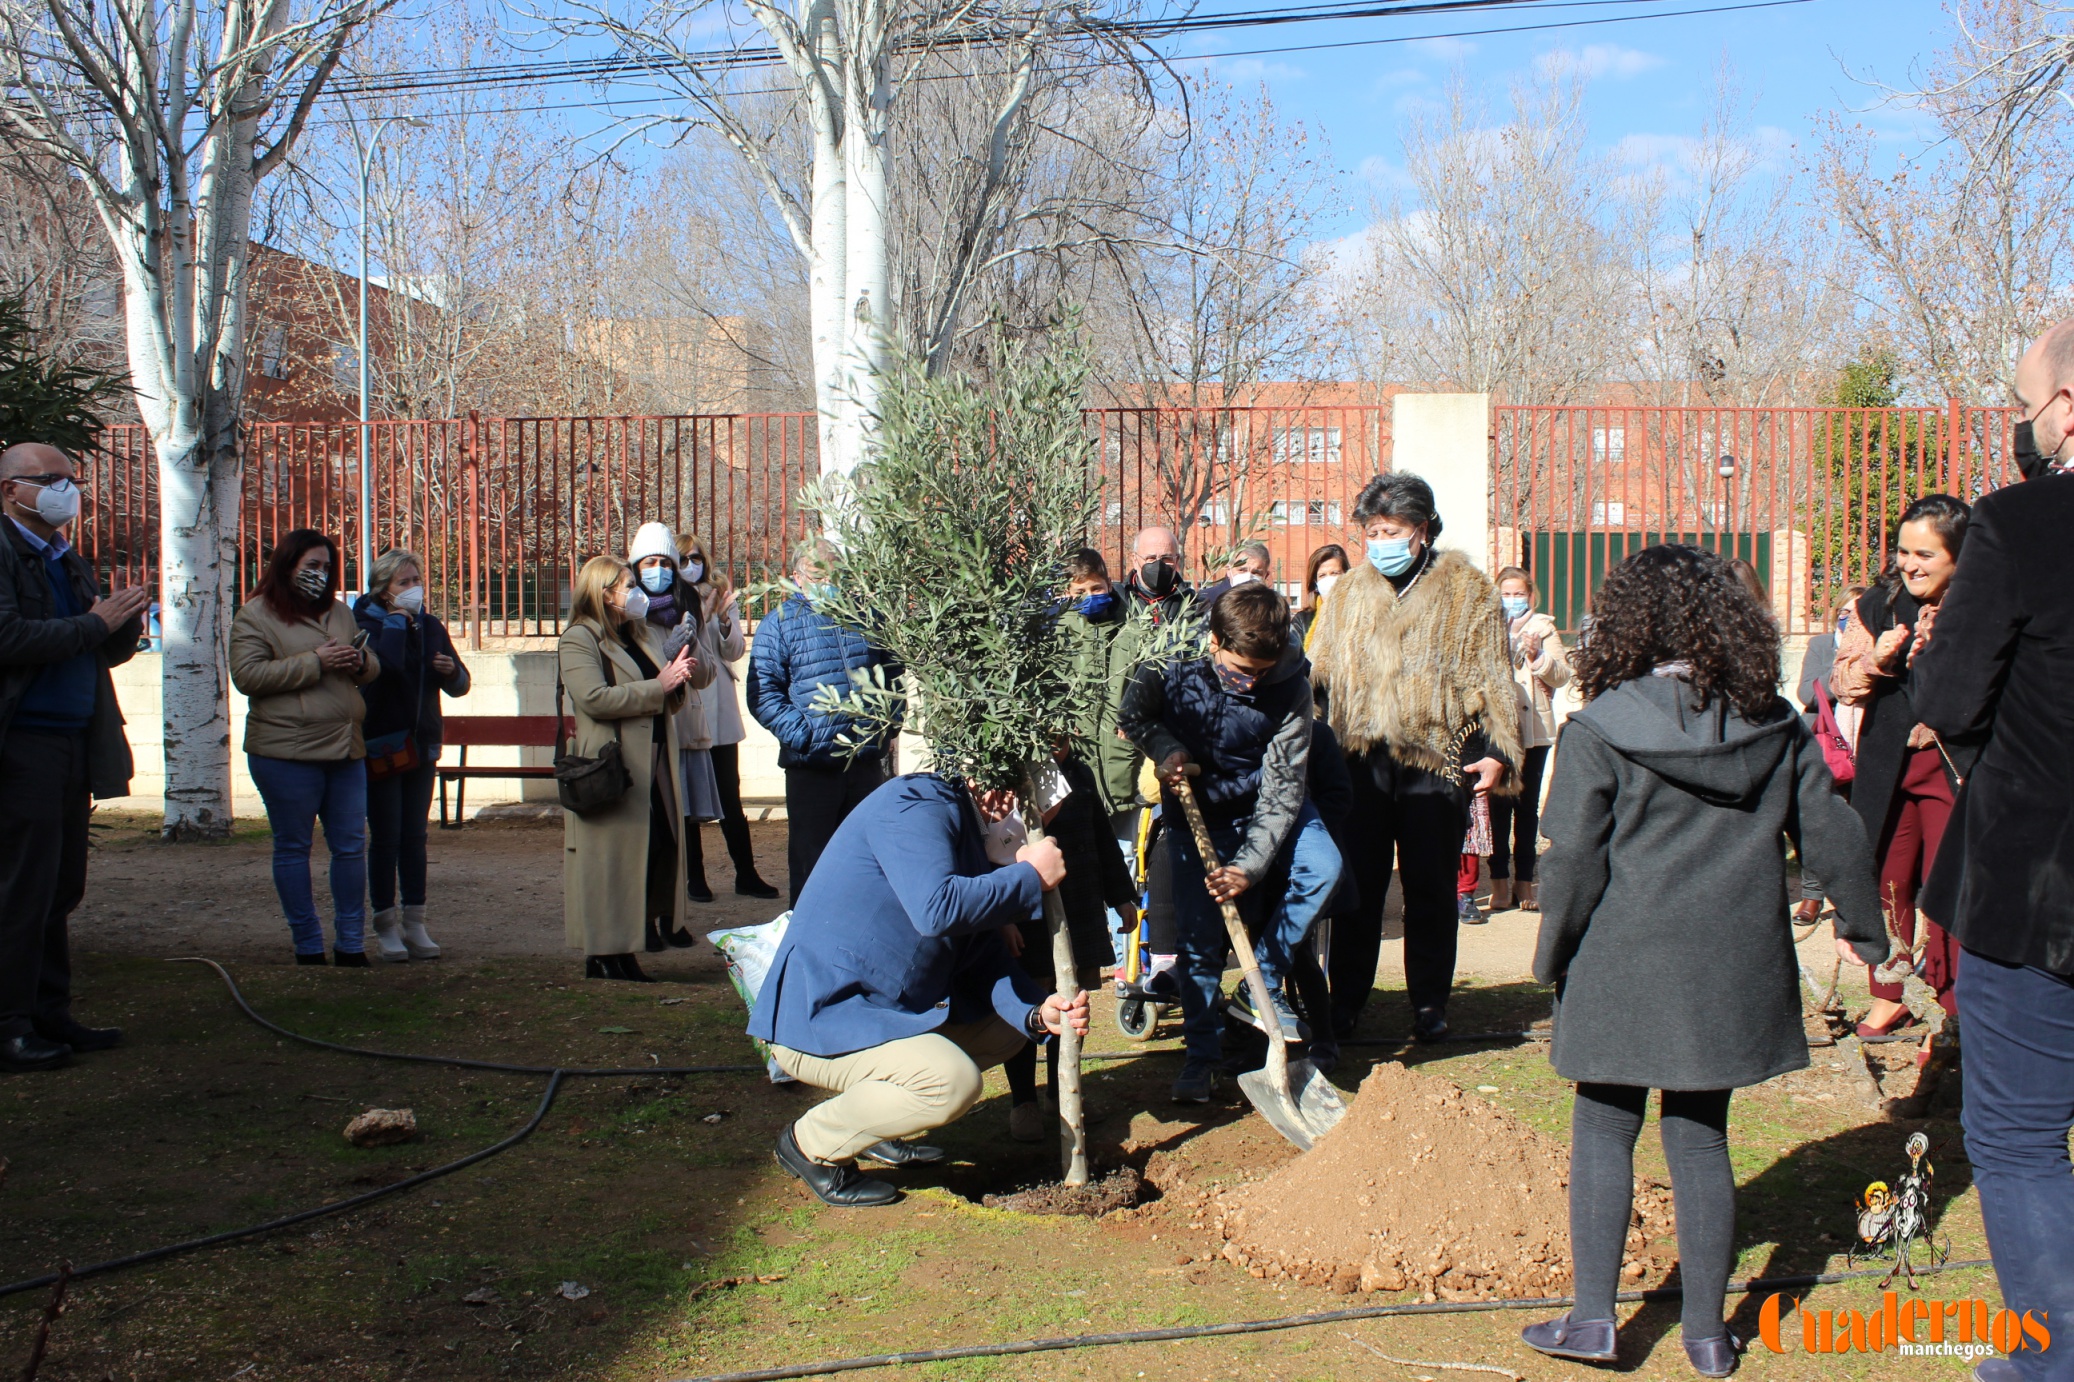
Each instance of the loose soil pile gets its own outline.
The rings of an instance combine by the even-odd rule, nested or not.
[[[1291,1279],[1340,1291],[1418,1291],[1448,1302],[1562,1294],[1570,1285],[1566,1147],[1521,1125],[1507,1112],[1448,1081],[1387,1062],[1367,1076],[1342,1123],[1310,1151],[1264,1179],[1225,1193],[1219,1207],[1225,1257],[1258,1277]],[[1622,1275],[1624,1284],[1659,1278],[1676,1257],[1669,1188],[1639,1179]]]
[[[981,1198],[986,1207],[1038,1214],[1100,1216],[1137,1205],[1144,1189],[1139,1172],[1128,1166],[1122,1166],[1082,1186],[1053,1183],[1033,1187],[1009,1194],[988,1194]]]

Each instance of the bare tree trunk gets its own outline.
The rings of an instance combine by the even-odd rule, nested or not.
[[[1087,1185],[1089,1178],[1081,1081],[1081,1038],[1068,1023],[1057,1038],[1060,1044],[1056,1088],[1059,1121],[1063,1182],[1068,1185]],[[1062,1000],[1069,1000],[1080,992],[1077,963],[1074,956],[1070,931],[1057,888],[1043,894],[1044,913],[1053,956],[1055,989]],[[1025,774],[1021,802],[1028,836],[1032,843],[1045,838],[1042,817],[1036,806],[1035,774]]]

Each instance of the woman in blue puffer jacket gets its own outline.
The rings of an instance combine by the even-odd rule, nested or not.
[[[379,958],[393,962],[439,958],[441,950],[426,931],[427,824],[443,730],[440,695],[463,696],[470,690],[470,677],[441,621],[423,610],[425,591],[420,558],[407,551],[389,550],[376,559],[370,570],[369,591],[354,602],[353,613],[381,664],[381,674],[361,690],[367,706],[362,730],[367,744],[367,806],[369,887]]]

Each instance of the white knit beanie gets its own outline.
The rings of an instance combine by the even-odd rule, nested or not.
[[[627,558],[629,565],[637,566],[645,558],[659,556],[667,557],[674,569],[679,562],[675,536],[667,526],[659,522],[647,522],[637,530]]]

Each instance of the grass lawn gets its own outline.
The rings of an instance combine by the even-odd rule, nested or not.
[[[815,1096],[750,1075],[570,1082],[539,1134],[502,1156],[352,1214],[76,1285],[40,1374],[47,1382],[145,1379],[674,1378],[852,1355],[1061,1334],[1264,1317],[1384,1301],[1255,1279],[1219,1259],[1202,1221],[1203,1196],[1292,1154],[1239,1102],[1181,1114],[1164,1097],[1176,1065],[1165,1040],[1139,1058],[1093,1066],[1087,1093],[1097,1158],[1144,1167],[1164,1197],[1148,1209],[1098,1222],[1027,1217],[978,1207],[978,1195],[1056,1177],[1056,1152],[1007,1141],[1005,1091],[996,1072],[980,1108],[941,1136],[950,1164],[895,1176],[915,1191],[891,1210],[824,1210],[770,1161],[774,1133]],[[127,1027],[131,1044],[59,1072],[0,1081],[0,1279],[12,1281],[266,1218],[380,1186],[498,1140],[526,1121],[544,1085],[538,1078],[371,1061],[283,1043],[240,1017],[216,975],[199,966],[87,953],[78,959],[82,1013]],[[281,1024],[328,1040],[532,1063],[660,1065],[752,1061],[735,995],[716,974],[649,986],[577,982],[566,960],[516,957],[355,972],[246,962],[233,968],[253,1005]],[[1904,1169],[1905,1127],[1871,1122],[1821,1050],[1814,1069],[1738,1095],[1731,1131],[1741,1196],[1739,1276],[1841,1268],[1859,1190]],[[1529,1315],[1503,1312],[1364,1322],[1232,1338],[981,1360],[912,1369],[932,1378],[1471,1378],[1383,1363],[1361,1343],[1402,1358],[1495,1364],[1537,1379],[1604,1375],[1534,1355],[1516,1340]],[[1566,1134],[1569,1095],[1538,1047],[1514,1045],[1412,1056],[1547,1132]],[[1802,1379],[1963,1377],[1959,1360],[1800,1354],[1796,1320],[1787,1355],[1751,1354],[1743,1376]],[[1987,1255],[1949,1096],[1930,1122],[1939,1220],[1957,1259]],[[1546,1013],[1546,994],[1529,984],[1467,987],[1450,1014],[1458,1031],[1516,1028]],[[1623,1368],[1643,1377],[1688,1377],[1672,1308],[1646,1307],[1625,1330]],[[367,1106],[413,1107],[424,1135],[405,1146],[358,1151],[339,1136],[347,1119]],[[19,1370],[47,1295],[38,1291],[0,1300],[0,1368]],[[1992,1275],[1976,1271],[1927,1279],[1925,1296],[1996,1300]],[[1814,1291],[1815,1308],[1874,1308],[1876,1285],[1859,1281]],[[1337,1078],[1350,1089],[1378,1051],[1352,1048]],[[1384,994],[1373,1024],[1401,1029],[1401,997]],[[1123,1050],[1102,1000],[1095,1047]],[[1640,1151],[1643,1170],[1664,1174],[1653,1131]]]

